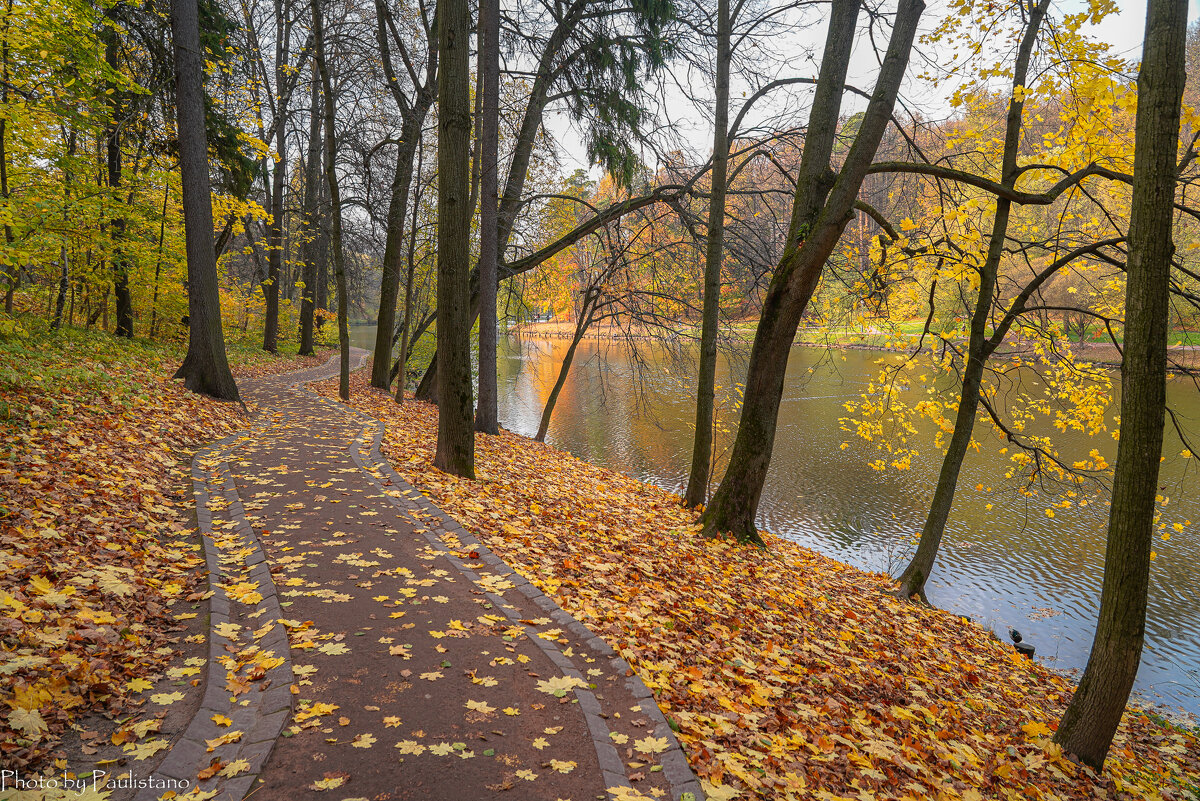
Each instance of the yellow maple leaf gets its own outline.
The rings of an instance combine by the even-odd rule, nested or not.
[[[490,714],[494,712],[496,708],[491,706],[484,701],[478,701],[468,700],[465,704],[466,708],[485,714]]]
[[[219,775],[226,778],[234,777],[245,771],[249,768],[249,761],[245,759],[237,759],[230,762],[220,771]]]
[[[210,752],[223,745],[240,741],[243,733],[239,730],[236,730],[225,733],[215,738],[205,740],[207,746],[207,750]]]
[[[1034,721],[1020,726],[1025,733],[1031,737],[1046,737],[1050,736],[1054,733],[1048,726],[1038,721]]]
[[[47,731],[48,727],[38,710],[21,708],[20,707],[11,711],[8,717],[10,727],[25,734],[30,738],[39,739],[42,733]]]
[[[183,692],[176,691],[167,693],[158,693],[150,695],[150,701],[155,704],[164,705],[170,705],[181,700],[185,697]]]

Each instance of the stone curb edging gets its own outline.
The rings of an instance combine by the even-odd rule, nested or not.
[[[255,643],[260,650],[283,659],[283,663],[267,671],[237,702],[222,686],[226,669],[218,659],[229,654],[228,647],[239,649],[249,645],[219,634],[216,627],[240,619],[226,590],[218,586],[218,579],[253,581],[262,598],[255,606],[267,621],[276,621],[283,615],[260,541],[245,515],[233,476],[221,451],[245,434],[241,431],[200,450],[193,459],[192,474],[197,514],[211,590],[209,621],[209,652],[204,694],[200,706],[180,739],[175,742],[155,773],[157,777],[186,781],[206,792],[215,792],[214,801],[241,801],[261,771],[291,711],[291,686],[293,678],[287,633],[278,623]],[[236,531],[235,547],[252,551],[241,563],[241,571],[225,556],[213,526],[213,497],[223,498]],[[249,764],[243,772],[229,778],[218,776],[198,783],[197,773],[208,767],[214,757],[226,763],[244,758]],[[234,731],[242,731],[241,739],[209,749],[206,741]],[[161,792],[147,788],[135,795],[135,801],[157,801]],[[223,715],[233,722],[227,727],[217,727],[211,716]],[[213,480],[205,476],[206,467],[215,474]]]
[[[312,392],[319,401],[350,413],[364,421],[366,427],[356,440],[351,456],[392,504],[407,511],[417,510],[440,517],[444,522],[438,527],[427,527],[424,536],[433,548],[448,559],[465,577],[475,582],[473,566],[464,563],[438,538],[438,534],[452,534],[465,546],[479,553],[479,560],[493,569],[507,571],[504,576],[527,598],[579,638],[597,655],[608,659],[613,670],[625,677],[626,687],[642,706],[642,710],[654,723],[653,736],[667,739],[670,747],[658,757],[664,776],[670,784],[672,801],[680,801],[690,793],[694,801],[704,801],[705,797],[680,745],[651,692],[632,668],[611,646],[510,566],[416,488],[397,474],[381,451],[384,424],[357,410]],[[632,787],[625,765],[614,745],[598,699],[590,689],[574,688],[574,693],[585,716],[603,775],[606,787]],[[533,629],[520,622],[520,617],[500,595],[488,592],[485,596],[516,625],[527,629],[531,639],[566,676],[588,681],[585,676],[554,642],[538,637]],[[376,472],[392,482],[390,490],[380,480]],[[413,494],[396,498],[405,488]]]

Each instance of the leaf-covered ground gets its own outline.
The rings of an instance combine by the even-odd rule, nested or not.
[[[509,433],[476,437],[477,481],[457,480],[431,467],[438,420],[433,406],[410,402],[400,407],[355,375],[352,404],[387,423],[386,447],[396,470],[566,608],[615,645],[638,671],[678,730],[694,768],[714,789],[713,797],[901,799],[1054,798],[1200,799],[1200,740],[1195,732],[1168,726],[1140,711],[1127,713],[1102,776],[1072,763],[1049,739],[1072,690],[1068,680],[1019,656],[980,627],[954,615],[901,602],[884,593],[887,577],[860,571],[778,538],[768,537],[767,551],[705,540],[697,534],[696,518],[671,494]],[[325,383],[320,391],[333,396],[337,388]]]
[[[188,463],[199,445],[231,433],[244,423],[242,407],[193,395],[169,378],[181,355],[175,348],[117,340],[104,334],[65,333],[0,342],[0,763],[18,766],[39,761],[56,746],[67,727],[92,712],[119,710],[152,686],[145,679],[159,673],[173,655],[172,630],[180,628],[168,609],[197,591],[195,568],[203,562],[190,520],[193,504]],[[255,372],[295,369],[294,360],[253,355],[243,360]]]

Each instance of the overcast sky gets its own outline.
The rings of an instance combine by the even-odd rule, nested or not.
[[[1104,19],[1099,25],[1090,27],[1090,33],[1096,38],[1109,43],[1116,55],[1136,59],[1140,51],[1146,11],[1145,3],[1117,0],[1120,10]],[[669,110],[677,123],[684,125],[684,136],[696,150],[706,150],[711,147],[711,122],[680,97],[672,97],[668,103]],[[587,167],[584,151],[579,138],[567,125],[564,114],[550,114],[547,121],[548,130],[559,140],[563,150],[562,168],[568,173],[577,167]],[[877,58],[864,38],[856,48],[850,71],[850,81],[864,88],[871,86]],[[923,16],[922,31],[937,25],[942,17],[941,2],[927,0],[928,6]],[[1059,16],[1076,11],[1087,4],[1082,0],[1056,0],[1055,5]],[[1200,0],[1190,0],[1190,20],[1200,18]],[[819,47],[824,35],[822,27],[811,30],[809,37]],[[592,169],[593,176],[598,176],[598,169]],[[734,98],[740,92],[734,86]],[[917,102],[928,103],[929,99],[922,99]]]

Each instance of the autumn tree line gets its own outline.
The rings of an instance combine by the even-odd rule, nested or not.
[[[897,595],[923,603],[964,461],[982,419],[1013,460],[1009,477],[1029,491],[1099,481],[1112,489],[1106,569],[1093,655],[1055,739],[1088,765],[1102,765],[1131,689],[1141,652],[1152,541],[1160,524],[1156,481],[1163,440],[1168,337],[1191,329],[1200,298],[1191,191],[1200,134],[1184,72],[1200,52],[1182,0],[1150,0],[1142,59],[1132,62],[1086,32],[1113,9],[1102,1],[1063,15],[1046,0],[951,4],[944,20],[929,20],[922,0],[876,8],[855,0],[637,0],[631,3],[468,0],[182,0],[6,2],[0,12],[0,222],[4,227],[5,337],[39,317],[51,328],[100,327],[116,336],[187,340],[179,375],[190,389],[231,401],[239,396],[226,359],[225,338],[255,336],[267,352],[294,340],[303,355],[337,335],[342,398],[349,398],[349,318],[377,323],[370,384],[404,402],[411,369],[417,398],[439,405],[438,468],[473,479],[475,434],[498,432],[496,351],[499,326],[550,311],[569,321],[571,342],[537,432],[544,438],[579,341],[594,327],[689,346],[697,351],[695,441],[684,503],[701,509],[705,533],[763,544],[754,523],[773,448],[788,356],[802,327],[870,326],[888,334],[903,355],[848,412],[844,428],[879,445],[878,469],[905,469],[916,453],[917,420],[933,420],[941,468],[919,545],[897,580]],[[1115,465],[1070,453],[1026,424],[1039,414],[1060,431],[1100,432],[1108,425],[1111,377],[1076,350],[1088,339],[1107,341],[1121,354],[1120,441]],[[752,332],[735,436],[725,458],[714,455],[717,355],[740,321]],[[599,176],[559,169],[558,119],[567,120]],[[907,405],[896,388],[919,372],[952,380],[953,389]],[[853,52],[872,47],[878,67],[869,86],[848,82]],[[922,111],[905,97],[915,83],[936,90],[949,112]],[[420,341],[436,345],[432,361],[413,364]],[[690,128],[673,123],[677,103],[692,108]]]

